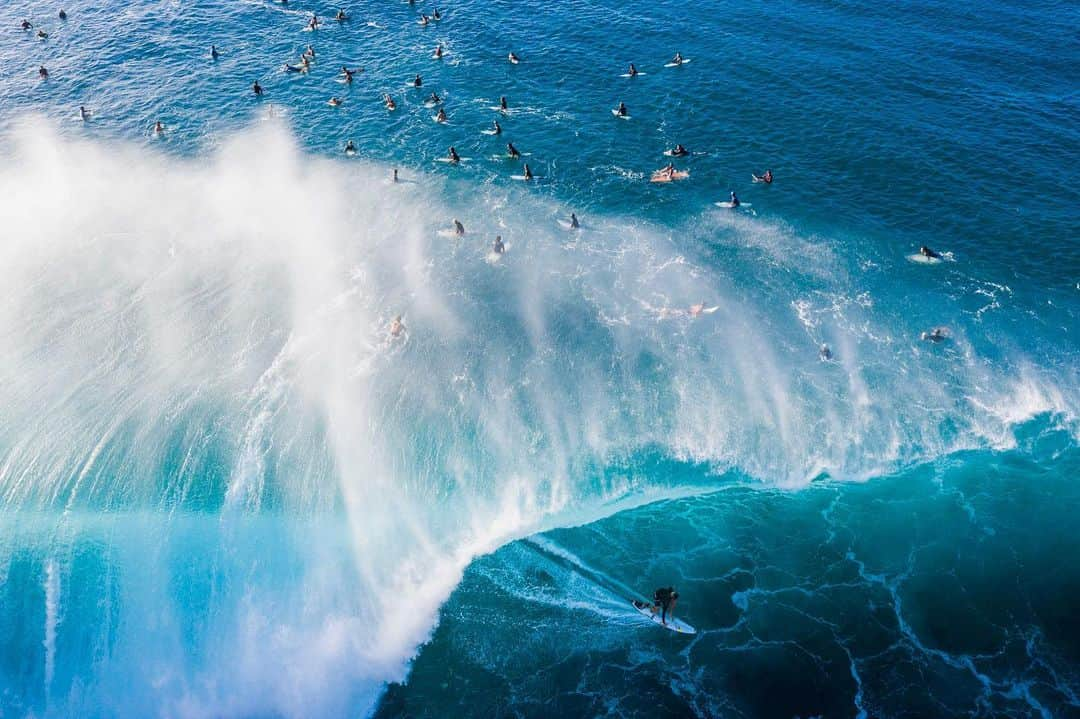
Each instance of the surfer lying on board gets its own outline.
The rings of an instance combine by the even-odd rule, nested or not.
[[[935,343],[939,343],[948,338],[948,333],[945,327],[937,327],[928,332],[922,332],[919,338],[923,340]]]
[[[681,144],[677,144],[675,148],[670,151],[670,155],[674,157],[681,157],[689,155],[689,151]]]
[[[761,176],[752,173],[752,176],[755,182],[761,182],[766,184],[770,184],[773,180],[773,176],[770,169],[767,169]]]
[[[928,246],[920,246],[920,254],[928,258],[937,259],[942,259],[942,255],[929,248]]]

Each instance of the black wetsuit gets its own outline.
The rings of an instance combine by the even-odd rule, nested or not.
[[[666,617],[673,600],[673,593],[671,588],[657,588],[654,593],[654,603],[660,608],[662,612],[661,618],[662,622],[666,622]]]

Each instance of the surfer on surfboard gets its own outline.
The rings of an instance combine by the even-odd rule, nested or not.
[[[493,120],[493,124],[492,133],[495,135],[499,135],[502,133],[502,129],[497,120]]]
[[[761,176],[752,173],[752,177],[755,182],[759,182],[767,184],[771,184],[773,180],[773,176],[771,170],[767,169]]]
[[[666,626],[668,617],[672,617],[676,602],[679,596],[673,587],[662,587],[655,590],[652,604],[636,600],[632,603],[639,609],[650,609],[652,613],[661,612],[661,623]]]
[[[942,259],[942,255],[933,250],[927,246],[923,245],[925,246],[921,246],[919,251],[922,256],[932,259]]]
[[[493,252],[498,255],[504,254],[506,250],[505,245],[500,235],[496,237],[493,246]]]
[[[684,59],[681,54],[681,52],[677,52],[671,61],[672,64],[676,65],[680,65],[684,63]]]
[[[639,73],[634,64],[635,63],[630,63],[629,68],[627,74],[630,77],[636,77]]]
[[[676,157],[681,157],[689,155],[689,151],[681,144],[677,144],[673,149],[668,152],[669,156]]]
[[[511,159],[521,159],[521,154],[511,142],[507,142],[507,150],[509,155]]]
[[[454,146],[450,146],[448,152],[448,161],[455,164],[460,162],[461,158]]]

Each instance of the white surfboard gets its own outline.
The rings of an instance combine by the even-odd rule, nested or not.
[[[438,230],[436,234],[440,237],[447,238],[452,238],[461,237],[457,233],[455,229],[451,228],[445,229]]]
[[[928,257],[919,253],[917,254],[909,255],[907,259],[912,262],[924,264],[938,264],[942,262],[942,259],[934,257]]]
[[[648,74],[648,73],[639,71],[636,75],[633,75],[629,73],[625,73],[620,75],[620,77],[625,78],[630,78],[638,76],[644,76]]]
[[[538,178],[538,176],[534,175],[528,179],[525,175],[520,175],[514,174],[516,175],[511,175],[511,179],[521,181],[530,181],[534,180]]]
[[[620,115],[617,109],[612,109],[611,111],[614,116],[620,119],[627,120],[631,119],[630,114],[624,115]]]
[[[664,67],[668,68],[677,67],[681,65],[687,64],[691,62],[691,59],[687,58],[684,58],[681,63],[671,62],[665,64]]]
[[[751,203],[741,202],[736,207],[732,202],[728,201],[721,202],[717,202],[713,203],[718,207],[730,209],[747,208],[753,207]]]
[[[673,157],[678,157],[689,156],[689,152],[681,154],[676,154],[673,150],[664,150],[663,154],[664,156]]]
[[[447,157],[438,158],[434,161],[449,164],[456,164],[455,161]],[[466,162],[472,159],[471,157],[460,157],[458,162]]]
[[[449,119],[440,119],[438,115],[434,115],[436,116],[432,116],[432,120],[437,123],[442,124],[450,124],[448,120]]]
[[[668,618],[666,625],[662,621],[660,611],[654,613],[649,604],[636,602],[631,603],[637,611],[647,617],[656,624],[677,633],[692,635],[696,634],[696,629],[680,619],[672,617]]]
[[[574,228],[569,220],[557,220],[560,227],[567,231],[578,231],[582,229],[579,221],[579,227]]]

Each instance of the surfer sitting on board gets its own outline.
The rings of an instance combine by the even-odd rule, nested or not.
[[[631,77],[636,77],[639,73],[634,64],[630,62],[628,73],[627,74]]]
[[[677,144],[675,148],[670,151],[670,155],[676,157],[682,157],[690,154],[689,153],[688,150],[683,146],[681,144]]]
[[[625,117],[628,116],[628,110],[624,102],[620,102],[618,107],[616,111],[616,114],[621,117]]]
[[[942,256],[938,253],[926,246],[920,246],[920,254],[925,257],[933,259],[942,259]]]
[[[731,207],[739,207],[740,203],[739,199],[737,197],[735,192],[731,190],[730,195],[730,203]]]
[[[352,154],[356,152],[356,148],[354,143],[350,138],[347,142],[343,151],[348,154]]]
[[[530,168],[527,162],[524,166],[524,172],[523,176],[524,180],[528,181],[533,179],[533,175]]]
[[[508,142],[507,145],[507,149],[509,156],[513,159],[519,159],[521,156],[521,154],[512,143]]]
[[[508,105],[507,100],[505,96],[501,96],[499,102],[499,107],[501,111],[508,111]]]
[[[448,158],[451,163],[458,163],[461,159],[454,146],[450,146],[448,152]]]
[[[752,173],[753,180],[756,182],[761,182],[767,184],[771,184],[773,177],[771,170],[767,169],[762,176],[757,175]]]
[[[677,52],[671,62],[677,65],[681,65],[684,61],[683,57],[682,57],[680,52]]]
[[[514,52],[510,52],[508,55],[508,59],[510,63],[516,64],[519,62],[519,58]]]
[[[412,83],[413,87],[418,88],[422,86],[422,80],[421,75],[417,74],[414,79]]]
[[[429,97],[426,102],[433,105],[439,104],[443,101],[441,99],[434,90]]]
[[[454,230],[456,235],[461,236],[465,234],[465,229],[462,223],[455,218],[453,222],[454,226]]]
[[[493,126],[492,131],[495,135],[499,135],[502,133],[502,129],[497,120],[493,120]]]

